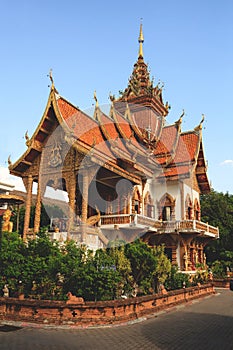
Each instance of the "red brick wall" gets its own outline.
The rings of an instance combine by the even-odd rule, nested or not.
[[[86,302],[82,304],[72,304],[59,301],[39,300],[41,301],[27,299],[21,300],[13,298],[0,298],[0,320],[16,321],[60,325],[71,325],[85,327],[93,325],[109,324],[123,322],[135,319],[182,303],[214,293],[214,289],[212,284],[197,287],[187,288],[182,290],[172,291],[164,295],[152,295],[127,299],[101,302]]]
[[[223,288],[228,288],[229,290],[230,286],[230,278],[225,278],[227,279],[214,279],[213,282],[214,287]]]

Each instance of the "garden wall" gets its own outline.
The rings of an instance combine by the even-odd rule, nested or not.
[[[143,316],[155,313],[164,309],[202,297],[213,294],[214,289],[212,284],[208,284],[190,288],[168,292],[167,294],[159,295],[158,294],[121,300],[98,302],[83,302],[78,303],[74,299],[67,302],[60,301],[38,300],[25,299],[21,300],[14,298],[0,298],[0,320],[17,321],[28,323],[37,323],[57,325],[70,325],[84,327],[125,322],[136,319]]]
[[[227,278],[223,279],[214,279],[213,282],[214,287],[222,288],[226,288],[229,289],[230,287],[230,282],[231,278]]]

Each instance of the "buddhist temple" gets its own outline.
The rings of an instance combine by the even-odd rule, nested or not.
[[[143,47],[144,38],[141,24],[139,36],[139,52],[126,88],[118,97],[110,96],[111,104],[108,113],[104,112],[99,105],[95,92],[95,108],[91,116],[80,109],[59,94],[55,86],[52,75],[50,75],[51,85],[47,104],[43,115],[32,137],[26,136],[26,151],[17,161],[9,166],[10,173],[22,178],[27,192],[23,238],[27,240],[28,233],[33,229],[34,235],[39,232],[41,207],[47,186],[66,191],[68,195],[69,215],[65,228],[58,227],[52,238],[63,239],[62,235],[65,231],[66,239],[73,239],[80,244],[85,244],[92,249],[104,247],[112,240],[121,239],[129,242],[139,237],[150,245],[164,244],[166,253],[173,263],[178,265],[181,271],[194,271],[199,264],[205,264],[204,246],[219,236],[218,228],[209,225],[201,221],[200,194],[210,191],[203,145],[202,134],[203,117],[199,125],[188,131],[182,131],[183,112],[171,126],[165,121],[171,106],[163,101],[163,88],[159,83],[155,85],[144,60]],[[29,227],[33,182],[37,182],[37,194],[34,227]]]

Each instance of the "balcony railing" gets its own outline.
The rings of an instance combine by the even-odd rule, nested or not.
[[[134,222],[134,218],[133,214],[120,214],[116,215],[105,215],[101,216],[101,226],[108,225],[115,225],[130,224]]]
[[[185,232],[190,232],[203,233],[207,236],[218,238],[219,236],[219,229],[206,223],[200,221],[194,220],[189,220],[159,221],[152,218],[148,217],[138,214],[118,214],[114,215],[105,215],[101,216],[101,227],[108,226],[113,226],[115,225],[123,227],[125,226],[136,227],[149,227],[155,229],[160,233]]]
[[[165,221],[161,222],[161,226],[159,228],[159,224],[157,228],[161,232],[191,232],[189,231],[203,233],[208,236],[218,238],[219,236],[219,231],[218,227],[215,227],[203,222],[195,220],[183,220],[179,221]]]
[[[101,216],[101,226],[108,225],[128,225],[126,224],[133,226],[140,226],[140,225],[149,227],[150,226],[154,226],[155,222],[155,219],[138,214],[120,214],[116,215],[105,215]]]

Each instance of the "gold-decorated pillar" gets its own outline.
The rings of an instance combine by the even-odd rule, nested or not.
[[[82,230],[82,234],[81,241],[84,242],[85,242],[86,238],[86,224],[88,213],[88,194],[89,180],[88,171],[86,170],[85,169],[82,173],[83,177],[82,190],[82,224],[83,222]]]
[[[23,239],[25,242],[27,238],[28,228],[29,230],[30,217],[31,207],[32,195],[33,179],[31,175],[29,175],[27,179],[28,180],[24,182],[26,189],[27,193],[25,209],[24,227],[23,234]]]
[[[44,183],[42,187],[41,180],[41,179],[39,176],[37,190],[36,204],[35,211],[34,228],[34,237],[39,231],[40,227],[41,209],[41,205],[42,197],[44,193],[46,188],[45,184]]]
[[[69,173],[65,178],[66,182],[66,186],[69,200],[69,217],[67,231],[67,240],[70,240],[70,234],[73,227],[74,226],[75,212],[76,200],[75,202],[76,184],[76,179],[75,172],[71,172],[73,173]]]
[[[39,231],[40,225],[41,209],[41,196],[40,185],[40,181],[38,180],[37,194],[36,201],[35,213],[34,224],[34,237]]]

